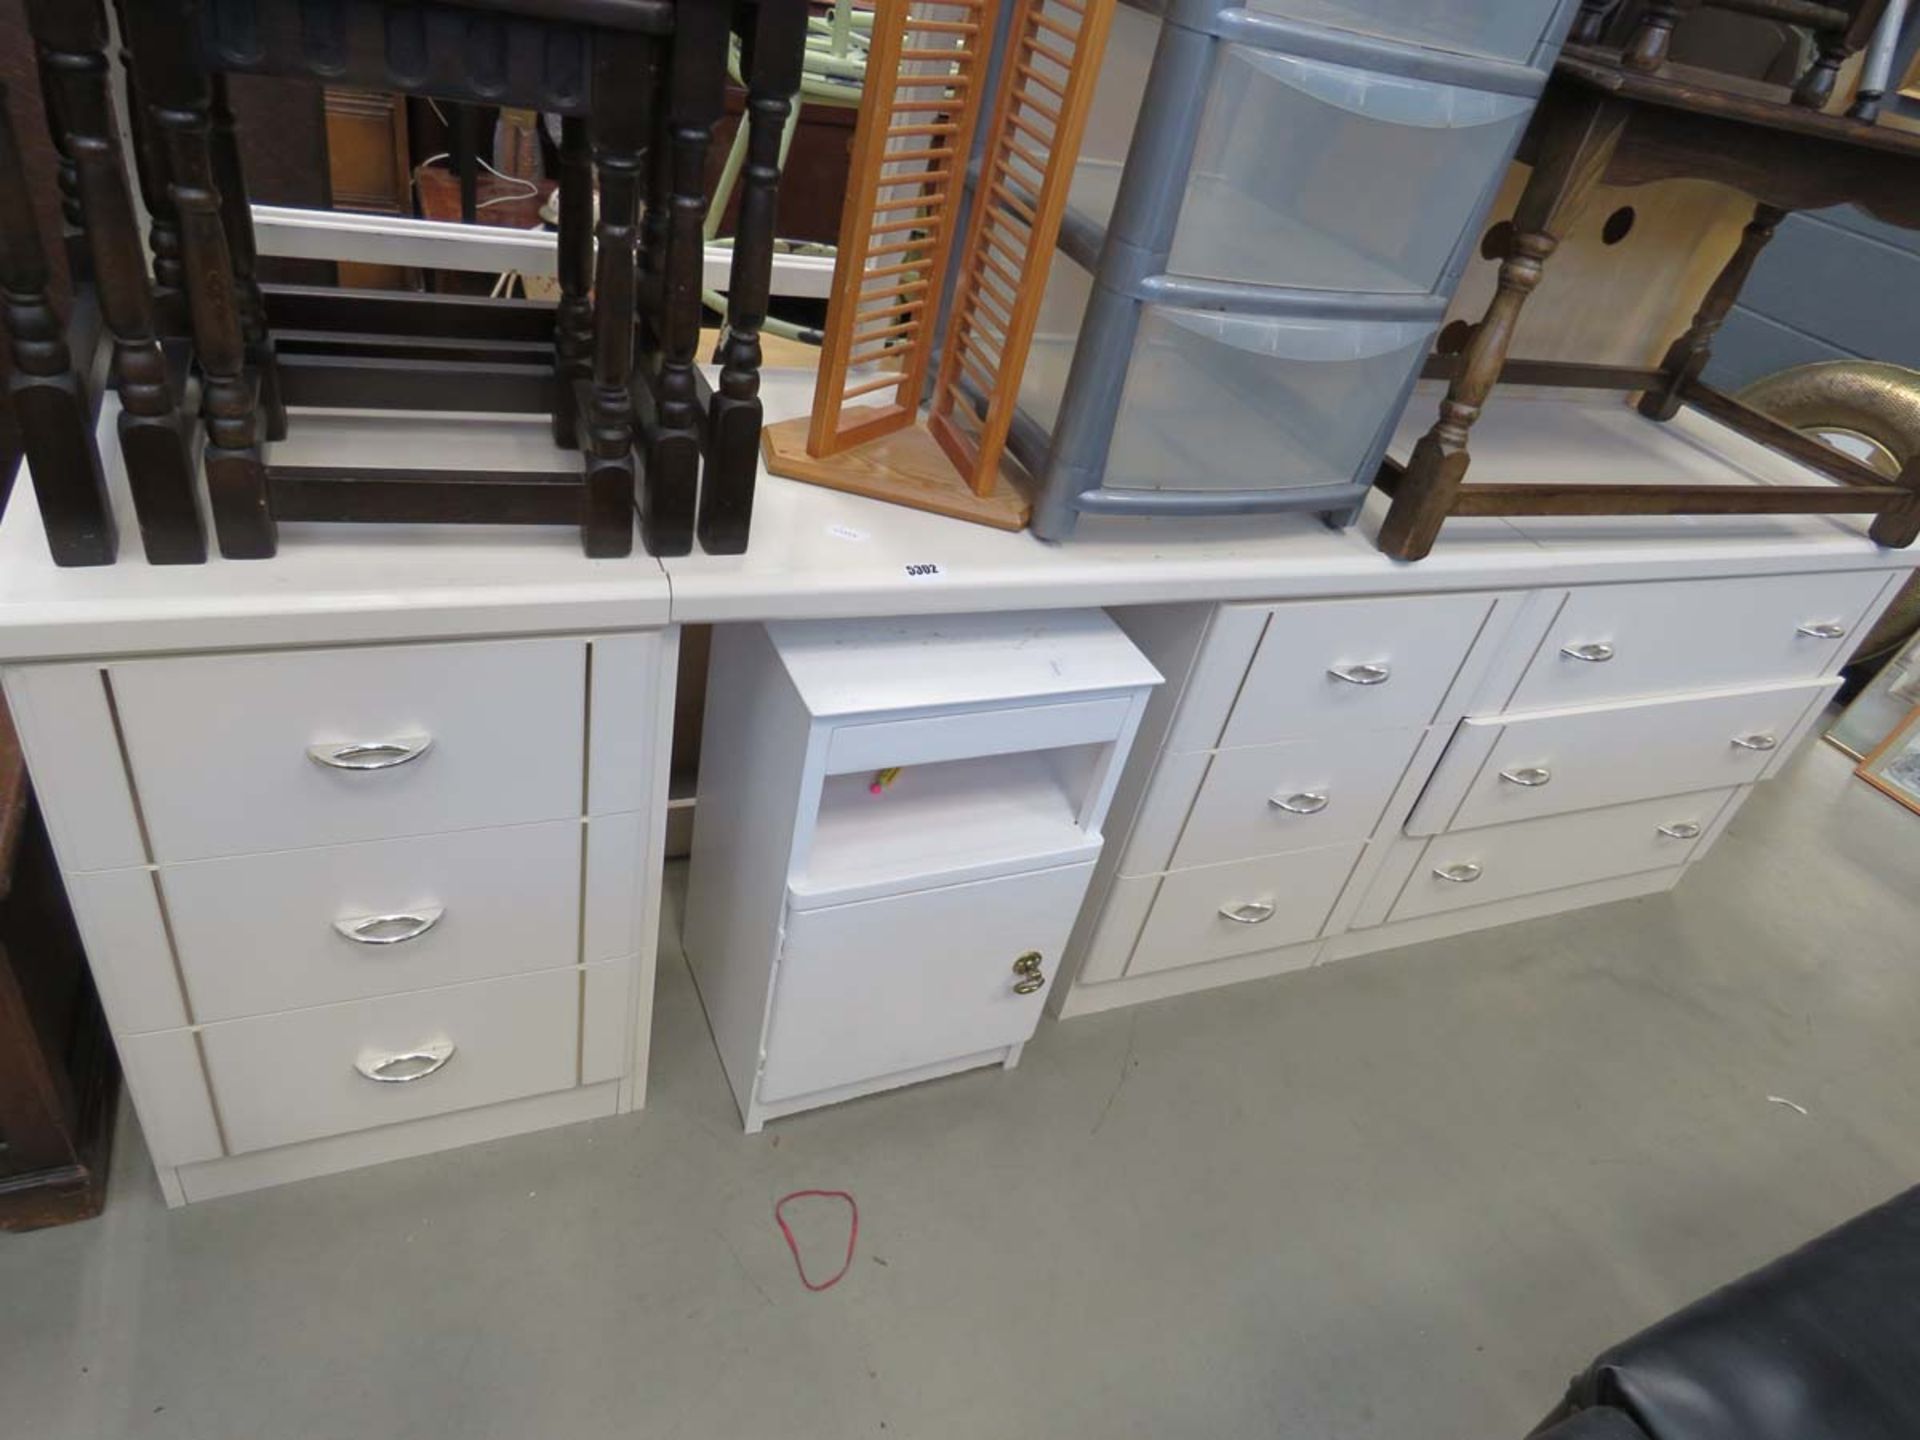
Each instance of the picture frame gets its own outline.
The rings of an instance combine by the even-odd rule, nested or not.
[[[1883,741],[1857,765],[1855,774],[1877,789],[1914,811],[1920,814],[1920,705],[1916,705]]]
[[[1857,762],[1862,761],[1899,727],[1908,711],[1920,702],[1920,636],[1915,636],[1879,669],[1827,729],[1823,739]]]

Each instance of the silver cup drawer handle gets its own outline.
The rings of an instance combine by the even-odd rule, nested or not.
[[[1479,863],[1470,861],[1434,868],[1432,874],[1437,878],[1451,883],[1460,884],[1472,883],[1481,878],[1483,871]]]
[[[1763,752],[1774,750],[1778,744],[1777,737],[1769,732],[1756,732],[1733,737],[1731,743],[1736,747],[1747,750]]]
[[[1257,925],[1270,920],[1277,910],[1274,902],[1256,901],[1221,907],[1218,914],[1230,921],[1245,925]]]
[[[1283,796],[1270,796],[1267,803],[1271,806],[1295,815],[1313,815],[1325,810],[1330,803],[1330,796],[1323,792],[1299,792]]]
[[[1687,821],[1659,825],[1656,832],[1663,837],[1679,840],[1690,840],[1698,838],[1703,828],[1696,822]]]
[[[1500,780],[1526,788],[1536,788],[1547,785],[1552,779],[1552,772],[1547,767],[1526,767],[1499,771]]]
[[[391,769],[417,760],[432,747],[431,736],[413,736],[380,741],[318,744],[308,747],[308,756],[316,764],[333,769],[358,772]]]
[[[437,1040],[410,1051],[391,1053],[363,1050],[354,1063],[354,1067],[364,1078],[378,1083],[393,1084],[409,1083],[426,1078],[444,1068],[454,1055],[457,1046],[451,1040]]]
[[[1797,627],[1796,633],[1800,636],[1825,640],[1835,640],[1844,638],[1848,632],[1844,625],[1830,622],[1811,622]]]
[[[1382,663],[1358,663],[1331,667],[1328,672],[1331,677],[1349,684],[1366,687],[1383,684],[1391,678],[1391,667]]]
[[[1605,663],[1615,658],[1615,648],[1610,642],[1586,642],[1563,646],[1560,651],[1561,655],[1574,660],[1590,663]]]
[[[443,907],[424,907],[417,912],[376,915],[339,920],[333,923],[335,930],[346,939],[358,944],[382,946],[402,943],[418,938],[439,923],[445,913]]]

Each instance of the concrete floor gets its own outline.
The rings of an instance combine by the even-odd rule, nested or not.
[[[1755,800],[1682,891],[1044,1029],[1016,1073],[982,1072],[780,1123],[762,1138],[743,1138],[677,950],[663,960],[653,1102],[645,1113],[166,1213],[129,1126],[107,1215],[89,1225],[0,1240],[0,1432],[14,1437],[530,1439],[807,1437],[1518,1437],[1551,1404],[1568,1374],[1605,1343],[1920,1178],[1920,820],[1850,779],[1843,756],[1816,744]],[[808,1185],[852,1190],[862,1206],[859,1254],[845,1283],[817,1296],[803,1290],[769,1213],[774,1198]],[[830,1271],[845,1240],[800,1227],[813,1266]]]

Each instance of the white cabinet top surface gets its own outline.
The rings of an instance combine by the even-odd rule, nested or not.
[[[1336,532],[1310,516],[1143,521],[1084,517],[1072,539],[1059,545],[763,474],[756,495],[753,544],[744,556],[666,558],[677,621],[931,613],[1206,600],[1257,600],[1863,568],[1913,568],[1920,551],[1884,551],[1867,540],[1862,516],[1595,517],[1449,520],[1431,557],[1414,564],[1389,559],[1372,544],[1386,504],[1376,491],[1358,527]],[[1696,483],[1818,484],[1822,478],[1690,409],[1662,427],[1637,416],[1618,393],[1501,391],[1473,431],[1474,481],[1668,480]],[[805,412],[813,377],[793,371],[767,371],[762,388],[769,420]],[[1403,433],[1418,434],[1432,415],[1437,396],[1423,388],[1409,407]]]
[[[66,571],[52,566],[24,472],[0,528],[0,660],[645,627],[668,623],[958,614],[1202,600],[1261,600],[1848,569],[1905,569],[1920,563],[1920,551],[1883,551],[1866,540],[1864,518],[1846,516],[1601,517],[1449,520],[1431,557],[1412,565],[1379,555],[1370,538],[1385,508],[1376,494],[1356,530],[1337,532],[1306,516],[1143,522],[1089,517],[1062,546],[762,474],[747,555],[587,560],[571,527],[283,525],[276,559],[160,568],[144,563],[119,464],[112,398],[102,407],[102,457],[121,508],[122,563]],[[1663,427],[1636,417],[1617,394],[1500,391],[1474,430],[1475,481],[1683,480],[1695,483],[1806,484],[1812,473],[1689,409]],[[556,469],[545,420],[440,416],[375,419],[296,413],[293,438],[273,448],[277,461]],[[768,420],[805,412],[813,376],[769,369],[762,384]],[[1394,447],[1401,453],[1432,412],[1433,395],[1422,389]]]
[[[769,624],[768,633],[801,699],[811,714],[823,717],[1070,696],[1160,683],[1160,675],[1102,610],[1016,612],[845,622],[800,621]]]

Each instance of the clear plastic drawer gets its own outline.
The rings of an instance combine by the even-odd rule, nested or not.
[[[1409,79],[1229,44],[1221,49],[1167,267],[1175,275],[1301,288],[1424,294],[1436,290],[1463,231],[1476,218],[1490,177],[1496,174],[1533,107],[1529,98]],[[1105,226],[1110,219],[1160,26],[1158,19],[1123,7],[1118,9],[1072,188],[1073,207]]]
[[[1279,489],[1353,482],[1433,334],[1434,322],[1273,317],[1147,305],[1136,334],[1103,480],[1107,488],[1168,490]],[[1065,256],[1056,256],[1021,387],[1020,408],[1053,430],[1092,281]]]

